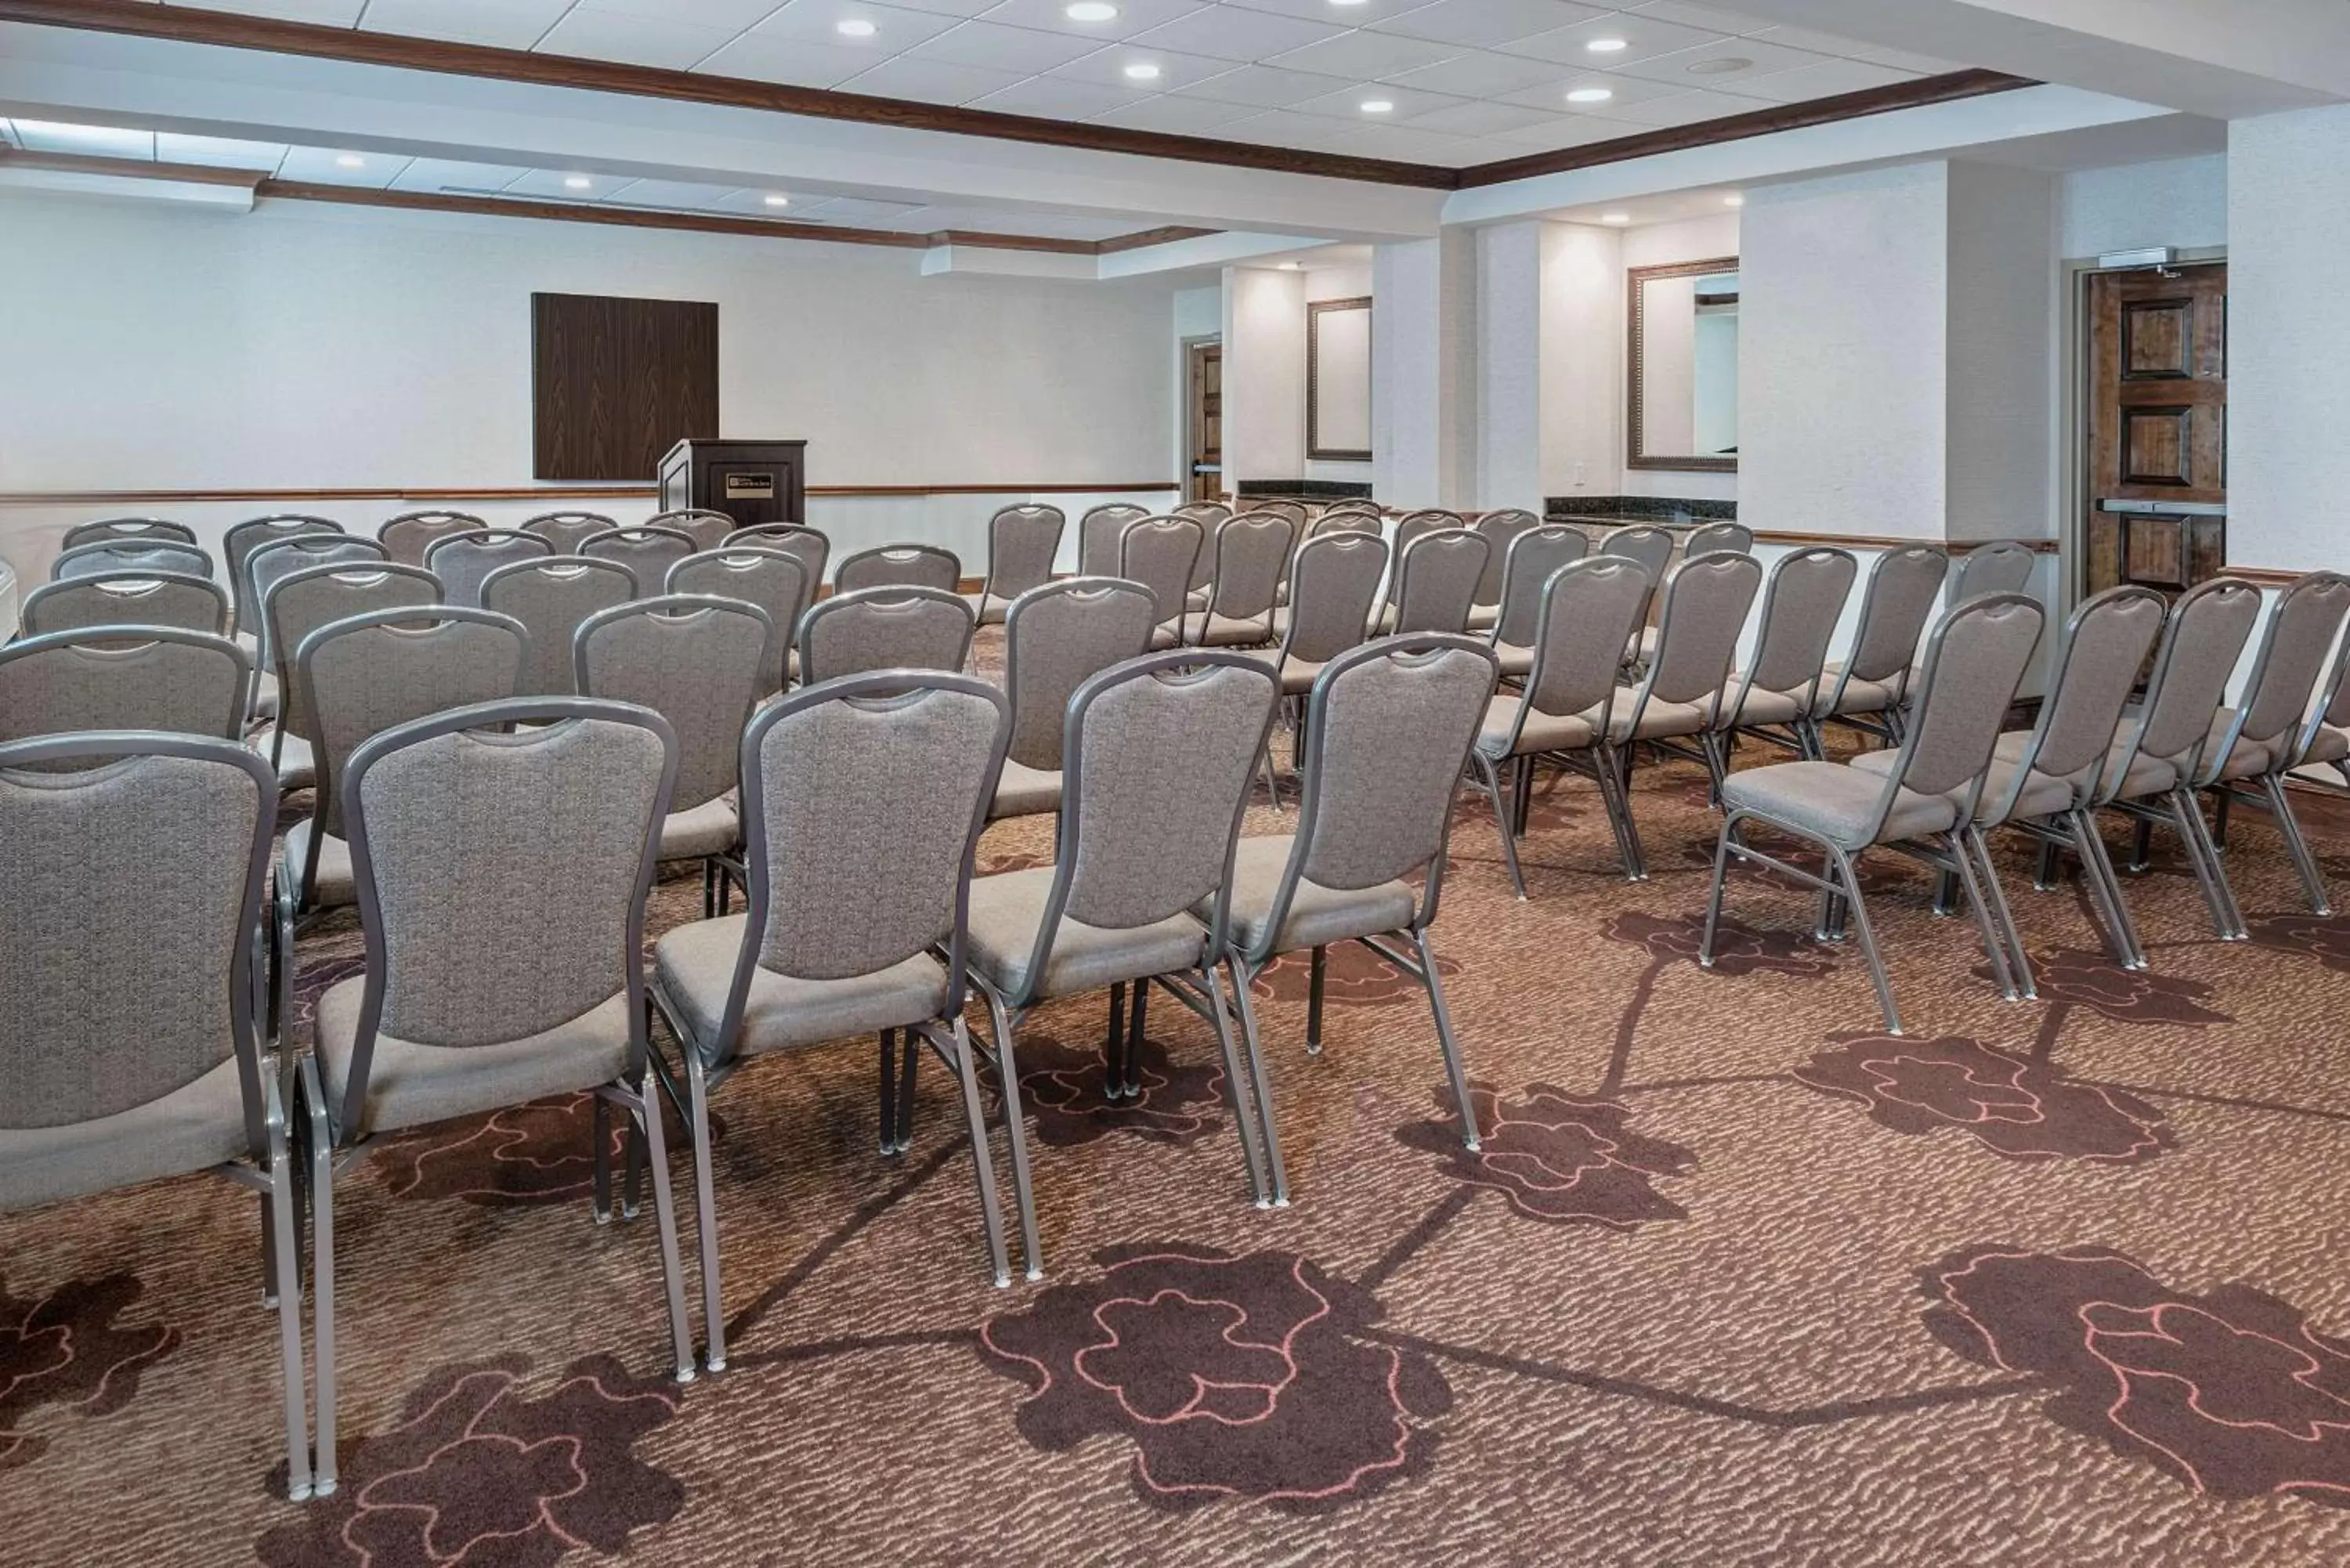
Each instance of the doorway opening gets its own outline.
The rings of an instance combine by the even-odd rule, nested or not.
[[[1185,502],[1219,502],[1223,489],[1221,430],[1222,377],[1222,340],[1201,339],[1186,342],[1187,382],[1183,489]]]

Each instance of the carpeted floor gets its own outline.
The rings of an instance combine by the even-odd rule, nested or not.
[[[1048,1279],[989,1284],[959,1112],[944,1072],[925,1067],[913,1150],[878,1157],[871,1041],[756,1064],[721,1091],[716,1173],[733,1366],[722,1377],[672,1384],[652,1224],[592,1224],[584,1103],[554,1103],[390,1139],[339,1185],[343,1489],[306,1508],[277,1501],[276,1366],[250,1196],[199,1178],[0,1220],[0,1559],[13,1564],[885,1563],[2336,1564],[2350,1561],[2350,922],[2308,917],[2266,824],[2243,816],[2230,857],[2255,939],[2220,945],[2175,858],[2129,886],[2155,967],[2129,975],[2106,964],[2075,888],[2034,896],[2020,854],[2004,867],[2040,970],[2043,1001],[2005,1005],[1980,977],[1970,925],[1932,918],[1924,876],[1888,860],[1873,901],[1913,1033],[1885,1040],[1856,953],[1810,943],[1808,897],[1742,874],[1727,954],[1710,975],[1692,961],[1714,825],[1694,769],[1644,770],[1636,796],[1656,876],[1623,883],[1591,787],[1575,780],[1539,798],[1526,852],[1532,902],[1511,898],[1489,815],[1463,805],[1436,937],[1488,1139],[1481,1158],[1457,1142],[1424,998],[1367,953],[1334,954],[1327,1049],[1304,1054],[1304,967],[1288,963],[1260,985],[1295,1207],[1251,1209],[1209,1029],[1171,1004],[1152,1009],[1145,1099],[1113,1110],[1099,1098],[1100,997],[1046,1009],[1022,1044]],[[339,919],[304,943],[304,997],[356,966],[356,927]],[[2350,815],[2318,802],[2309,819],[2338,887],[2350,887]],[[1034,862],[1050,844],[1045,822],[992,831],[983,865]],[[698,877],[660,887],[657,927],[698,913]]]

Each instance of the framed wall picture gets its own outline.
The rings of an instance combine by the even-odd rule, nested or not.
[[[1372,297],[1364,296],[1307,302],[1306,456],[1310,461],[1371,461],[1371,361]]]

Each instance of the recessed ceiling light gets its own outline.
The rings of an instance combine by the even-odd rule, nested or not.
[[[1708,76],[1732,73],[1751,68],[1754,63],[1751,58],[1733,57],[1718,57],[1693,62],[1685,67],[1686,73]]]
[[[1599,54],[1611,54],[1624,51],[1629,47],[1627,40],[1620,37],[1608,36],[1587,41],[1586,47],[1588,52]]]
[[[1592,87],[1572,89],[1565,95],[1569,103],[1596,103],[1608,101],[1615,96],[1611,88]]]
[[[778,193],[772,193],[764,196],[762,202],[766,206],[772,208],[783,208],[789,205],[789,196]]]
[[[1601,215],[1600,221],[1604,223],[1614,225],[1628,224],[1631,221],[1630,214],[1624,213],[1608,213]]]
[[[1745,203],[1745,199],[1742,194],[1733,193],[1723,197],[1723,204],[1728,207],[1734,208],[1742,208]]]
[[[1144,81],[1158,79],[1161,73],[1161,67],[1156,64],[1146,62],[1139,62],[1125,66],[1122,70],[1125,77],[1132,80]]]
[[[1065,8],[1064,15],[1069,19],[1080,22],[1100,22],[1113,19],[1118,15],[1118,8],[1103,0],[1078,0]]]
[[[836,23],[836,31],[842,36],[858,38],[872,37],[877,32],[876,24],[869,20],[861,18],[847,18]]]
[[[1301,266],[1300,263],[1295,260],[1290,260],[1279,264],[1282,270],[1299,270]]]
[[[1385,114],[1392,111],[1395,106],[1391,99],[1373,99],[1362,101],[1359,106],[1362,112],[1368,114]]]
[[[1328,0],[1333,6],[1349,7],[1365,4],[1367,0]]]
[[[356,154],[345,153],[337,156],[335,162],[340,168],[356,170],[365,167],[365,159]]]
[[[591,188],[593,182],[590,178],[583,175],[572,175],[565,177],[563,183],[566,188],[576,191],[584,191]]]

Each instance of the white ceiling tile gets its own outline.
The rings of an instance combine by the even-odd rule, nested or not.
[[[1091,119],[1148,96],[1131,84],[1125,89],[1084,80],[1066,79],[1054,76],[1037,76],[972,101],[972,108],[1068,120]]]
[[[1758,99],[1780,102],[1791,102],[1889,86],[1919,78],[1917,73],[1885,65],[1836,57],[1816,65],[1773,74],[1742,84],[1742,90]]]
[[[1604,9],[1566,0],[1437,0],[1433,3],[1367,24],[1378,31],[1458,45],[1489,47],[1535,35],[1604,15]]]
[[[133,158],[151,161],[155,151],[154,132],[148,130],[77,125],[18,118],[13,123],[19,142],[27,151],[37,152]]]
[[[1101,41],[1034,28],[1010,26],[985,20],[958,22],[911,49],[910,57],[936,59],[951,63],[1028,74],[1045,71],[1096,51],[1102,47]]]
[[[1629,125],[1659,129],[1688,125],[1774,107],[1763,99],[1701,89],[1678,93],[1624,105],[1614,114],[1598,117],[1622,120]]]
[[[341,185],[376,189],[387,189],[412,160],[406,154],[357,153],[325,149],[290,147],[276,171],[276,178],[289,182]],[[359,167],[347,167],[345,160],[358,159]]]
[[[1749,36],[1724,38],[1711,44],[1627,64],[1619,68],[1622,75],[1671,82],[1681,87],[1739,90],[1737,84],[1775,72],[1819,64],[1834,57],[1773,45]],[[1747,63],[1731,69],[1720,69],[1740,60]]]
[[[1638,131],[1637,128],[1585,116],[1569,115],[1552,117],[1545,123],[1498,133],[1487,140],[1492,145],[1506,145],[1509,151],[1500,155],[1513,156],[1527,152],[1556,151],[1609,140]]]
[[[1422,129],[1416,122],[1403,126],[1367,126],[1348,141],[1346,151],[1357,155],[1460,168],[1492,157],[1489,143],[1469,137],[1446,135]]]
[[[1139,220],[1008,210],[990,207],[963,207],[941,205],[919,208],[892,222],[891,226],[926,232],[948,230],[986,234],[1027,235],[1091,242],[1151,226]]]
[[[155,135],[154,157],[161,161],[247,170],[273,171],[280,164],[287,150],[285,144],[161,132]]]
[[[958,105],[1000,90],[1022,79],[1024,74],[901,56],[881,63],[842,84],[846,90],[870,95]]]
[[[449,191],[474,193],[501,191],[530,171],[525,168],[458,161],[418,159],[411,161],[390,182],[390,189],[431,192]]]
[[[1334,5],[1331,0],[1222,0],[1229,6],[1335,24],[1343,26],[1360,26],[1428,5],[1428,0],[1361,0],[1360,4]]]
[[[861,52],[874,64],[960,26],[957,17],[893,5],[863,3],[859,0],[790,0],[752,28],[749,36],[789,38]],[[838,32],[838,24],[845,21],[870,22],[876,29],[870,36],[854,37]]]
[[[206,9],[345,27],[355,26],[366,0],[190,0]]]
[[[754,34],[745,34],[712,55],[695,68],[700,72],[801,86],[833,87],[876,64],[875,56],[869,51]]]
[[[733,185],[652,179],[641,179],[611,184],[608,190],[598,192],[598,199],[618,205],[675,211],[711,211],[718,208],[741,187]]]
[[[1858,44],[1842,51],[1850,57],[1870,63],[1885,65],[1923,75],[1940,75],[1970,68],[1961,63],[1894,48]]]
[[[1305,115],[1275,110],[1252,118],[1237,133],[1237,139],[1255,143],[1324,151],[1341,151],[1356,128],[1343,121],[1326,117]]]
[[[1564,80],[1569,72],[1553,62],[1515,57],[1509,55],[1479,51],[1460,55],[1451,59],[1383,78],[1393,85],[1446,93],[1460,97],[1484,99]]]
[[[1198,83],[1230,70],[1229,62],[1142,47],[1135,44],[1120,44],[1105,48],[1051,70],[1049,76],[1131,89],[1138,92],[1170,90],[1182,86]],[[1139,82],[1124,75],[1128,66],[1149,66],[1157,67],[1159,76]]]
[[[916,203],[848,196],[837,196],[810,205],[808,211],[821,217],[824,221],[862,224],[892,224],[919,210]]]
[[[1233,61],[1254,61],[1345,32],[1348,24],[1336,19],[1348,16],[1347,8],[1331,8],[1332,20],[1295,16],[1225,4],[1206,5],[1184,16],[1134,36],[1132,43]]]
[[[1352,86],[1289,106],[1297,112],[1339,118],[1368,125],[1393,124],[1443,108],[1455,107],[1466,101],[1443,95],[1401,89],[1380,82]],[[1390,110],[1377,114],[1366,113],[1360,106],[1368,100],[1392,104]]]
[[[687,69],[728,43],[734,35],[723,29],[676,23],[637,15],[579,8],[570,12],[540,39],[537,48],[541,53],[617,61],[671,69]]]
[[[1686,0],[1647,0],[1627,9],[1631,14],[1648,16],[1726,34],[1740,34],[1760,30],[1770,25],[1769,19],[1728,9],[1690,3]]]
[[[580,0],[576,10],[606,12],[650,17],[692,26],[725,29],[731,36],[753,26],[776,10],[783,0]]]
[[[1219,133],[1258,112],[1249,106],[1197,97],[1160,94],[1118,108],[1096,117],[1098,123],[1135,130],[1191,135]]]
[[[1566,75],[1551,83],[1502,96],[1503,101],[1562,111],[1594,114],[1686,90],[1681,84],[1589,71]],[[1582,89],[1605,89],[1612,95],[1610,99],[1593,103],[1570,103],[1567,94]]]
[[[1347,86],[1344,78],[1253,64],[1176,89],[1184,94],[1265,109],[1280,109]]]
[[[955,17],[975,17],[993,8],[1001,0],[891,0],[903,8]],[[659,0],[647,0],[647,3],[659,3]]]
[[[600,202],[634,182],[626,176],[599,175],[590,171],[564,169],[529,170],[504,188],[504,195],[583,203]],[[574,188],[569,182],[581,178],[589,182],[585,188]]]
[[[1636,16],[1614,15],[1519,40],[1503,47],[1503,52],[1592,68],[1617,70],[1628,63],[1720,41],[1723,34]],[[1588,47],[1591,41],[1621,39],[1627,47],[1617,52],[1594,53]]]
[[[1078,22],[1065,16],[1068,0],[1003,0],[983,15],[992,23],[1067,33],[1105,43],[1128,37],[1177,19],[1196,9],[1202,0],[1111,0],[1118,13],[1105,22]]]
[[[1506,130],[1525,128],[1563,117],[1533,108],[1497,102],[1469,101],[1452,104],[1412,116],[1407,122],[1412,130],[1481,139]]]
[[[1372,79],[1434,64],[1461,53],[1464,46],[1358,29],[1273,57],[1268,63],[1283,68],[1315,72],[1358,79]]]
[[[370,0],[360,24],[367,30],[528,50],[569,8],[571,0]]]

